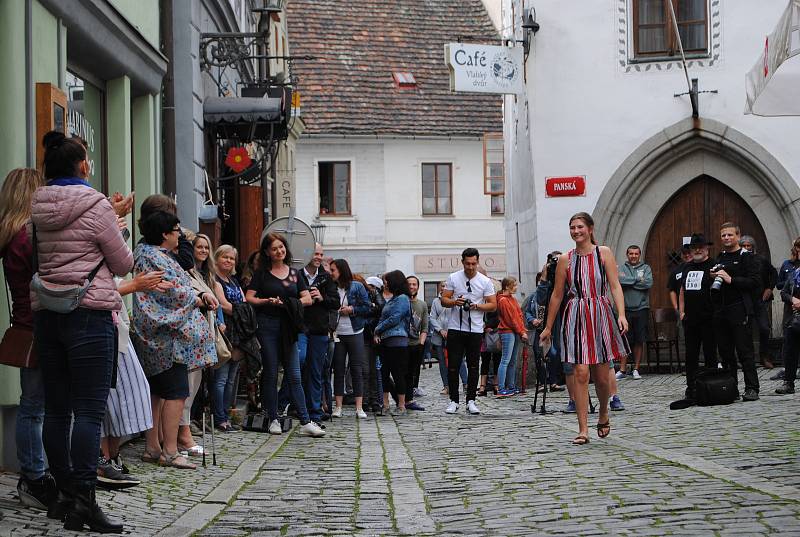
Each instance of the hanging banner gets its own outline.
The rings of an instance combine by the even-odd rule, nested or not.
[[[521,47],[512,47],[458,43],[445,44],[445,59],[450,72],[450,91],[455,92],[471,92],[501,94],[515,94],[524,92],[523,69],[523,51]]]

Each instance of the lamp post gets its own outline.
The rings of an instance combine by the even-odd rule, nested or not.
[[[324,239],[325,231],[327,226],[323,223],[317,218],[316,218],[310,226],[314,234],[316,242],[320,244],[324,244]]]
[[[285,0],[262,0],[261,7],[256,7],[251,10],[255,12],[278,13],[284,10]]]

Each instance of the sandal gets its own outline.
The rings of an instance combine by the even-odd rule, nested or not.
[[[478,390],[476,394],[478,396],[483,397],[487,395],[487,392],[485,388],[482,388]]]
[[[197,466],[191,463],[189,463],[186,457],[179,452],[170,455],[165,452],[165,461],[158,463],[162,466],[166,466],[171,467],[178,469],[191,469],[193,470],[197,468]],[[188,462],[179,462],[179,458],[187,461]]]
[[[582,435],[578,435],[572,442],[573,445],[585,445],[589,443],[589,439],[588,436]]]
[[[597,433],[599,438],[606,438],[610,434],[611,426],[608,420],[604,423],[598,423],[596,427],[597,427]]]
[[[163,459],[162,456],[162,452],[158,450],[158,453],[152,453],[146,449],[140,457],[140,459],[142,462],[154,464],[160,464]]]

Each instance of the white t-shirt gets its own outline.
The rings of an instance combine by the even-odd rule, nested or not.
[[[343,315],[339,315],[339,318],[337,326],[336,333],[340,335],[353,335],[363,333],[363,328],[357,332],[354,331],[351,323],[350,316]],[[348,306],[347,294],[345,289],[341,288],[337,288],[340,300],[340,306]]]
[[[486,302],[485,297],[496,295],[492,281],[479,272],[469,281],[463,270],[450,274],[445,283],[444,290],[453,291],[452,299],[456,299],[460,297],[471,300],[473,304],[482,304]],[[448,330],[457,330],[466,332],[483,333],[484,327],[484,312],[479,310],[464,311],[459,307],[453,307],[450,312],[448,324]]]

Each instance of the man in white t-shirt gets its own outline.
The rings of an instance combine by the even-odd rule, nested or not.
[[[497,305],[494,286],[491,280],[478,272],[479,252],[474,248],[467,248],[462,253],[463,270],[453,273],[447,278],[441,297],[441,304],[447,308],[452,308],[448,324],[447,337],[449,394],[451,401],[445,411],[448,415],[456,413],[459,405],[458,383],[459,379],[458,373],[465,356],[467,361],[468,381],[466,397],[468,414],[479,414],[480,412],[475,402],[479,373],[480,351],[484,328],[484,313],[496,310]]]

